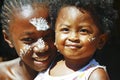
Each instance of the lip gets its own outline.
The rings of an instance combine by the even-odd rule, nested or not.
[[[34,60],[34,65],[36,65],[38,67],[42,67],[43,69],[43,66],[48,62],[46,61],[41,61],[43,62]]]
[[[39,66],[40,65],[44,63],[39,61],[38,61],[34,60],[34,64]]]
[[[37,57],[33,58],[34,60],[34,65],[36,65],[38,67],[42,67],[42,68],[46,65],[48,64],[49,56],[40,56],[42,57]]]
[[[40,56],[42,57],[37,57],[33,58],[37,61],[41,61],[39,62],[45,61],[50,57],[48,56]]]
[[[81,48],[81,46],[77,44],[68,44],[66,45],[65,46],[72,49],[77,49]]]
[[[34,52],[32,58],[36,61],[41,62],[45,61],[49,59],[49,55],[39,55],[39,56],[35,53]]]

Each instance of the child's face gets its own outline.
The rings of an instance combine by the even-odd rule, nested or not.
[[[99,30],[96,25],[92,18],[89,14],[89,13],[83,10],[82,11],[82,12],[78,9],[75,7],[65,7],[61,9],[58,15],[58,17],[56,23],[56,28],[55,30],[56,34],[55,38],[56,46],[61,53],[62,54],[63,54],[65,58],[70,59],[80,60],[81,59],[90,59],[93,55],[99,45],[100,35]]]
[[[35,70],[40,71],[47,68],[51,61],[55,57],[56,53],[56,49],[54,45],[54,33],[50,28],[50,23],[48,21],[48,13],[49,13],[48,9],[43,7],[34,9],[34,11],[32,8],[28,7],[24,8],[26,9],[22,8],[24,9],[20,12],[15,12],[15,14],[13,18],[12,19],[14,20],[11,20],[9,25],[10,29],[9,28],[10,36],[9,36],[11,43],[12,41],[12,45],[16,50],[18,54],[26,64]]]

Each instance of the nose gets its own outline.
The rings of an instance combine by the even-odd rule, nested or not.
[[[33,51],[36,53],[42,53],[48,50],[48,45],[43,46],[39,45],[35,46],[34,45]]]
[[[33,51],[36,53],[42,53],[47,51],[49,47],[47,43],[42,39],[40,39],[34,44]]]
[[[69,40],[75,42],[79,42],[79,36],[77,32],[71,32],[68,37]]]

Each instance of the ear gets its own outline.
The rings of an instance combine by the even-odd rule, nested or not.
[[[13,45],[10,39],[9,38],[9,37],[5,30],[2,30],[3,35],[4,39],[8,44],[12,49],[13,47]]]
[[[98,47],[99,50],[103,48],[105,44],[108,39],[108,34],[106,32],[105,34],[101,34],[99,38]]]

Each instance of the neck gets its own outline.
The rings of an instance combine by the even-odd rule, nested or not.
[[[76,60],[71,60],[65,59],[65,65],[70,69],[74,71],[76,71],[84,67],[89,61],[89,60],[84,59],[86,60],[83,59],[75,61]]]
[[[26,79],[23,80],[33,80],[36,76],[38,72],[32,69],[21,60],[20,61],[20,65],[22,69],[23,73],[24,74]]]

